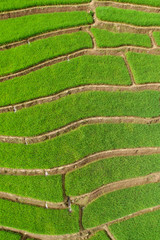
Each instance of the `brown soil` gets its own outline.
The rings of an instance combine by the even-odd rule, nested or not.
[[[142,185],[151,183],[155,183],[160,182],[160,172],[156,172],[158,173],[153,173],[146,176],[134,178],[122,180],[117,182],[115,182],[105,185],[89,193],[84,194],[79,196],[71,197],[71,200],[73,204],[76,204],[81,206],[85,206],[101,196],[118,190],[123,189],[129,188]]]
[[[136,26],[129,24],[117,22],[110,22],[104,21],[97,19],[96,24],[95,22],[94,27],[96,27],[106,29],[110,31],[117,32],[125,32],[136,33],[149,34],[150,31],[160,31],[160,26],[158,27],[159,26],[154,26],[146,27]]]
[[[79,4],[75,5],[60,5],[42,6],[34,7],[23,9],[11,11],[5,12],[0,13],[0,20],[4,19],[13,18],[29,15],[44,13],[64,12],[77,11],[89,11],[90,9],[90,4]]]
[[[160,13],[160,7],[155,7],[143,5],[137,4],[127,3],[123,3],[111,1],[95,1],[94,4],[95,2],[95,7],[102,6],[109,6],[118,8],[127,9],[141,11],[152,13]]]
[[[133,85],[135,85],[136,84],[134,78],[134,77],[129,64],[128,62],[125,54],[122,55],[122,56],[124,60],[126,66],[128,70],[132,84]]]
[[[151,212],[160,210],[160,205],[159,205],[152,207],[138,211],[134,213],[128,215],[118,219],[116,219],[107,223],[106,225],[108,226],[114,224],[124,221],[128,220],[137,216],[139,216],[143,214],[145,214]]]
[[[106,227],[104,227],[105,230],[107,234],[110,239],[111,240],[116,240],[113,235],[110,231],[107,225]]]
[[[0,82],[2,82],[11,79],[15,77],[22,76],[47,66],[50,66],[57,63],[68,60],[68,56],[70,59],[85,55],[100,55],[98,56],[106,55],[110,55],[123,56],[121,55],[129,51],[140,53],[144,53],[151,54],[159,55],[160,53],[160,47],[154,48],[137,47],[133,46],[121,46],[123,47],[109,48],[103,48],[95,50],[96,49],[86,49],[80,50],[70,54],[68,54],[48,60],[28,68],[24,70],[13,73],[0,77]]]
[[[41,175],[45,175],[46,170],[50,174],[48,175],[65,174],[71,172],[88,164],[94,162],[104,159],[125,156],[140,156],[145,155],[160,154],[160,147],[142,147],[140,148],[134,148],[120,149],[104,151],[96,153],[93,154],[85,157],[75,162],[70,164],[52,168],[48,169],[18,169],[4,168],[0,167],[0,174],[5,175],[28,175],[32,176]]]
[[[0,192],[0,199],[10,200],[10,201],[26,204],[32,205],[44,208],[46,208],[46,202],[48,206],[48,209],[66,209],[67,207],[65,203],[66,202],[61,202],[57,203],[46,201],[35,199],[27,197],[18,196],[18,195],[5,192]]]
[[[42,34],[17,42],[1,46],[0,50],[4,50],[24,44],[27,44],[28,40],[31,42],[40,39],[67,33],[70,33],[80,31],[87,31],[91,36],[93,44],[93,49],[86,49],[49,60],[13,74],[0,77],[0,82],[8,80],[18,76],[21,76],[44,67],[63,61],[67,60],[69,55],[70,59],[78,56],[87,55],[115,55],[123,57],[129,72],[133,86],[88,85],[72,88],[50,96],[37,99],[18,104],[8,106],[0,108],[0,112],[14,111],[13,110],[15,106],[18,110],[22,108],[29,107],[34,105],[52,101],[71,94],[88,91],[114,91],[118,90],[123,91],[139,91],[151,89],[160,91],[160,83],[151,84],[135,85],[134,77],[125,56],[125,52],[132,51],[141,53],[156,54],[160,55],[160,47],[157,47],[153,37],[153,31],[160,30],[160,27],[137,27],[132,25],[120,23],[106,22],[98,20],[95,14],[95,8],[98,6],[111,6],[126,9],[133,9],[142,11],[160,13],[160,8],[123,3],[119,3],[107,1],[108,2],[91,1],[93,2],[87,4],[71,5],[49,6],[36,7],[7,12],[0,13],[0,19],[13,18],[32,14],[56,12],[77,11],[88,11],[92,10],[94,13],[94,24],[91,25],[113,31],[124,32],[147,33],[152,41],[152,48],[147,48],[130,46],[126,46],[114,48],[109,48],[99,49],[97,48],[95,39],[88,26],[71,28]],[[145,184],[160,182],[160,171],[146,176],[122,180],[105,185],[89,193],[78,196],[71,197],[72,204],[77,204],[80,208],[79,221],[80,233],[61,235],[56,236],[50,235],[43,235],[30,233],[25,231],[8,227],[0,226],[0,230],[16,232],[22,235],[23,240],[28,237],[41,240],[80,240],[87,239],[98,231],[102,230],[106,231],[111,240],[115,240],[114,236],[109,232],[108,226],[149,212],[155,211],[160,209],[160,205],[139,211],[101,225],[94,228],[84,230],[82,223],[83,207],[101,196],[108,193],[122,189],[128,188]],[[96,153],[86,157],[74,163],[59,167],[43,170],[45,169],[18,169],[0,168],[0,174],[19,175],[45,175],[46,170],[50,175],[57,174],[62,174],[64,202],[59,203],[47,202],[35,199],[23,197],[8,193],[0,192],[0,198],[21,203],[32,205],[45,208],[47,203],[49,209],[65,209],[68,207],[66,203],[65,182],[65,174],[88,164],[102,159],[121,156],[136,156],[143,155],[160,154],[160,147],[143,147],[145,148],[123,149],[112,150]],[[122,122],[129,123],[150,124],[159,123],[160,118],[117,117],[95,117],[91,118],[83,119],[51,132],[41,135],[33,137],[22,137],[0,136],[0,141],[26,144],[26,142],[30,144],[46,140],[67,132],[72,130],[82,125],[100,123],[120,123]]]
[[[138,211],[128,215],[121,218],[116,219],[107,223],[88,229],[82,231],[74,234],[58,235],[44,235],[31,233],[23,230],[12,228],[13,227],[0,226],[0,230],[9,231],[23,235],[27,236],[28,237],[40,240],[83,240],[87,239],[94,234],[99,231],[104,230],[106,231],[106,227],[111,226],[109,225],[115,224],[119,222],[125,221],[132,218],[139,216],[143,214],[146,214],[151,212],[160,210],[160,205],[159,205],[152,207]],[[115,239],[110,239],[113,240]]]
[[[133,9],[133,10],[149,12],[158,13],[160,12],[160,8],[158,7],[153,7],[149,6],[132,4],[128,3],[122,3],[107,1],[93,1],[90,3],[85,4],[65,5],[55,5],[43,6],[39,6],[22,9],[9,11],[0,13],[0,19],[3,19],[14,18],[29,15],[43,13],[63,12],[70,11],[89,11],[94,9],[99,6],[110,6],[118,8],[127,9]]]
[[[66,96],[73,94],[85,92],[90,91],[102,91],[106,92],[111,91],[127,91],[132,92],[148,90],[153,90],[160,91],[160,83],[149,83],[148,84],[134,85],[130,86],[106,85],[104,84],[100,85],[96,84],[92,85],[84,85],[76,87],[71,88],[55,94],[49,96],[38,98],[21,103],[20,103],[13,105],[9,105],[4,107],[0,107],[0,113],[8,112],[10,111],[14,111],[14,106],[18,110],[25,108],[31,107],[36,105],[54,101]]]
[[[32,144],[48,140],[54,138],[58,136],[69,132],[83,125],[98,124],[108,124],[112,123],[116,124],[125,123],[144,124],[155,124],[160,123],[160,117],[148,118],[144,118],[131,116],[111,117],[103,117],[99,116],[97,117],[92,117],[79,120],[71,123],[65,126],[47,133],[42,134],[37,136],[31,137],[8,136],[4,136],[0,135],[0,142],[14,143],[19,144]]]
[[[87,25],[85,26],[81,26],[75,27],[64,29],[55,30],[41,34],[33,36],[23,40],[11,43],[10,43],[3,45],[0,46],[0,51],[16,47],[21,45],[28,44],[28,40],[30,43],[35,41],[38,40],[47,38],[57,36],[64,34],[68,34],[80,31],[88,31],[88,30],[90,26],[91,25]]]
[[[71,59],[77,57],[82,56],[86,54],[87,54],[87,49],[83,49],[85,50],[80,50],[76,52],[70,54],[66,54],[66,55],[51,59],[44,62],[38,64],[34,66],[28,68],[24,70],[20,71],[16,73],[11,74],[4,76],[0,77],[0,82],[2,82],[13,78],[16,77],[25,75],[33,71],[35,71],[42,68],[48,66],[52,66],[50,65],[58,63],[64,61],[65,61],[69,58],[68,57]]]

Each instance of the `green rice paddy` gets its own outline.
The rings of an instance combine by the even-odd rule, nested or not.
[[[105,21],[112,22],[116,22],[129,24],[139,26],[160,26],[160,14],[158,13],[152,13],[141,11],[126,9],[117,8],[111,7],[97,7],[96,10],[96,14],[99,19]]]
[[[0,134],[3,135],[26,136],[32,136],[51,131],[55,130],[68,124],[84,118],[100,116],[129,116],[150,117],[154,117],[159,116],[160,111],[159,106],[159,99],[160,95],[158,91],[129,92],[92,92],[81,93],[73,95],[70,95],[64,98],[48,103],[34,106],[34,107],[23,109],[15,113],[13,112],[6,113],[0,114]]]
[[[97,152],[114,149],[128,148],[145,147],[149,147],[160,146],[160,124],[145,125],[137,124],[96,124],[94,125],[84,126],[77,129],[68,133],[55,138],[55,139],[50,140],[39,143],[29,145],[17,144],[4,143],[0,143],[0,150],[5,149],[1,153],[0,157],[1,167],[20,168],[51,168],[56,166],[60,166],[75,162],[86,156]]]
[[[41,240],[53,238],[60,239],[73,239],[108,240],[112,238],[116,240],[159,240],[160,233],[159,229],[160,217],[159,211],[160,187],[160,159],[158,154],[160,146],[160,96],[159,92],[160,74],[160,58],[159,54],[160,38],[160,15],[159,10],[160,0],[113,0],[111,5],[116,6],[115,2],[119,2],[118,7],[109,7],[107,3],[93,2],[89,0],[30,0],[26,1],[14,0],[1,0],[0,5],[0,45],[7,45],[0,48],[0,174],[0,240]],[[86,122],[73,128],[72,124],[85,119],[95,117],[102,117],[97,123]],[[30,137],[35,139],[42,134],[47,136],[35,144],[24,137]],[[50,132],[56,130],[58,135],[48,137]],[[136,121],[140,118],[151,118],[145,122]],[[61,128],[70,124],[72,126],[63,132]],[[102,122],[103,117],[109,117],[110,122]],[[109,193],[105,192],[105,184],[107,188],[111,186]],[[128,118],[132,119],[131,123],[125,123]],[[25,40],[17,46],[16,41]],[[17,144],[13,141],[12,136],[16,137]],[[68,28],[70,33],[65,33]],[[21,142],[17,143],[20,136]],[[18,108],[15,104],[21,104]]]
[[[79,4],[88,2],[88,0],[35,0],[34,2],[31,0],[23,1],[19,0],[9,1],[11,0],[0,1],[0,11],[4,11],[11,10],[27,8],[37,6],[53,5],[64,4]]]
[[[78,33],[66,34],[62,35],[40,40],[33,42],[29,45],[25,45],[19,46],[18,47],[3,51],[0,52],[0,63],[1,67],[0,72],[0,76],[5,75],[9,73],[13,73],[23,69],[27,68],[44,61],[53,58],[66,54],[71,53],[78,50],[86,48],[91,48],[92,46],[92,42],[90,37],[88,33],[84,32],[76,32]],[[79,41],[79,38],[81,38],[81,41]]]
[[[43,68],[39,70],[35,71],[23,76],[14,78],[10,80],[0,83],[0,106],[4,106],[7,105],[21,102],[36,98],[43,96],[46,96],[57,93],[64,90],[68,88],[76,87],[89,84],[99,84],[122,85],[130,85],[131,81],[126,67],[124,61],[121,57],[117,56],[90,56],[84,55],[84,56],[71,59],[68,61],[61,62],[51,66]],[[116,67],[120,65],[120,68]]]
[[[20,40],[39,34],[59,29],[68,28],[78,26],[80,25],[91,24],[93,20],[92,19],[91,14],[88,13],[83,11],[79,11],[75,12],[64,12],[44,14],[29,15],[21,17],[15,18],[10,18],[5,20],[1,20],[0,23],[0,30],[1,28],[0,37],[0,43],[1,45],[7,43]],[[32,25],[32,28],[30,28],[30,25]]]
[[[99,198],[84,208],[83,221],[85,228],[87,228],[99,225],[124,216],[141,210],[147,208],[158,205],[159,204],[160,190],[159,192],[160,184],[158,183],[154,183],[146,185],[140,186],[125,189],[116,191],[103,196]]]
[[[150,37],[144,34],[123,33],[121,33],[112,32],[102,29],[96,28],[92,28],[91,30],[94,35],[96,39],[96,44],[97,42],[98,47],[117,47],[127,45],[139,46],[146,47],[151,47],[151,42]]]

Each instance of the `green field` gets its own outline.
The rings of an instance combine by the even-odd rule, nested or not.
[[[160,190],[159,192],[160,184],[160,183],[154,183],[152,184],[151,184],[120,190],[110,193],[99,198],[84,208],[83,221],[85,228],[87,228],[100,225],[100,224],[105,223],[110,221],[141,210],[147,208],[158,205],[159,204]]]
[[[137,0],[110,0],[108,1],[115,2],[127,3],[136,4],[147,5],[151,6],[158,7],[160,6],[160,1],[158,0],[157,1],[151,0],[139,0],[141,1]]]
[[[90,240],[110,240],[110,239],[104,231],[101,231],[97,233],[92,237],[88,239]]]
[[[10,232],[0,230],[0,239],[3,240],[8,240],[6,239],[11,240],[20,240],[20,235]]]
[[[116,22],[129,24],[139,26],[160,26],[160,14],[156,13],[151,13],[140,11],[133,10],[127,9],[123,9],[111,7],[97,7],[96,10],[96,14],[99,19],[102,20],[110,22]]]
[[[143,240],[153,240],[153,236],[155,240],[158,240],[160,235],[160,230],[158,227],[156,228],[153,226],[159,226],[160,216],[160,211],[156,211],[156,212],[149,213],[139,216],[117,224],[111,225],[110,228],[116,238],[117,239],[121,239],[128,240],[128,238],[131,240],[136,240],[134,239]],[[135,230],[136,228],[136,232]]]
[[[153,32],[153,36],[157,45],[160,46],[160,32]]]
[[[160,232],[159,228],[160,218],[160,105],[160,10],[160,0],[109,0],[108,2],[88,0],[29,0],[25,1],[15,0],[0,0],[0,137],[0,240],[43,240],[48,239],[67,240],[159,240]]]
[[[0,150],[5,149],[1,153],[0,157],[1,167],[20,168],[50,168],[56,166],[60,166],[74,162],[86,156],[97,152],[114,149],[126,148],[145,147],[160,146],[160,124],[151,125],[131,124],[96,124],[93,125],[81,127],[75,130],[51,140],[35,144],[27,145],[20,144],[0,143]]]
[[[50,176],[16,176],[4,175],[0,175],[0,191],[7,192],[21,196],[33,198],[48,201],[55,202],[59,202],[63,201],[62,184],[62,178],[60,175]]]
[[[70,173],[66,175],[66,189],[67,195],[71,195],[74,196],[79,195],[90,192],[97,189],[103,185],[114,182],[126,179],[133,178],[140,176],[144,176],[150,174],[150,172],[160,172],[160,167],[158,167],[160,162],[159,155],[150,155],[148,156],[140,156],[120,157],[112,158],[101,160],[97,162],[88,165],[82,168]]]
[[[132,52],[128,52],[127,55],[127,59],[129,63],[133,73],[135,80],[137,84],[150,83],[156,83],[160,82],[159,73],[160,75],[159,63],[160,65],[160,56],[158,55],[152,55],[143,53],[141,54]]]
[[[12,1],[8,0],[2,0],[0,3],[0,11],[13,10],[18,9],[31,7],[38,6],[50,5],[65,4],[78,4],[89,2],[89,0],[34,0],[36,1],[30,0],[25,1],[17,0]]]
[[[84,32],[77,32],[79,33],[66,34],[36,41],[31,43],[30,45],[26,45],[18,46],[18,47],[3,51],[0,52],[0,63],[1,67],[0,72],[0,76],[5,75],[9,73],[13,73],[18,71],[29,67],[49,59],[66,54],[71,53],[78,50],[86,48],[91,48],[92,44],[91,39],[88,33]],[[77,40],[81,37],[81,41]],[[54,51],[51,49],[54,48]]]
[[[122,33],[118,33],[112,32],[102,29],[96,28],[92,28],[91,30],[95,37],[98,47],[117,47],[127,45],[139,46],[146,47],[151,47],[151,42],[150,37],[144,34]]]
[[[159,99],[160,95],[158,91],[129,92],[96,92],[92,91],[92,92],[81,93],[73,95],[70,95],[64,98],[48,103],[34,106],[29,108],[23,109],[15,113],[11,112],[0,114],[0,134],[3,135],[26,136],[32,136],[51,131],[57,129],[66,125],[72,122],[82,119],[94,116],[131,116],[150,117],[154,117],[159,116],[160,111],[159,106]],[[134,105],[132,104],[134,101]]]
[[[35,35],[55,30],[60,29],[72,27],[81,25],[90,24],[93,22],[91,15],[91,14],[88,13],[83,11],[78,11],[76,12],[63,12],[46,14],[42,14],[30,15],[16,18],[12,18],[5,20],[0,21],[0,30],[1,28],[0,37],[0,44],[9,43],[9,42],[18,41]],[[33,23],[33,27],[31,29],[30,27]]]
[[[83,85],[92,84],[105,84],[130,85],[131,81],[126,67],[124,61],[121,57],[115,56],[86,56],[79,57],[66,61],[47,67],[41,69],[30,73],[24,76],[18,77],[8,81],[2,82],[0,85],[0,106],[17,103],[28,100],[57,93],[66,89]],[[117,65],[122,66],[117,69]]]
[[[74,206],[72,207],[73,209],[72,214],[73,215],[69,214],[68,209],[63,210],[47,209],[19,203],[13,202],[6,200],[0,199],[0,206],[2,214],[0,216],[0,225],[12,227],[19,229],[23,229],[30,232],[34,233],[45,234],[61,234],[78,232],[79,231],[78,220],[79,216],[78,215],[79,211],[78,206]],[[67,223],[69,222],[70,224]]]

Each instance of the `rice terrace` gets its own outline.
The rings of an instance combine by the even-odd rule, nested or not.
[[[160,0],[0,0],[0,240],[156,240],[160,240]]]

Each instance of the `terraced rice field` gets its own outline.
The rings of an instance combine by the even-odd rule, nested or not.
[[[151,240],[160,240],[160,67],[160,0],[111,0],[107,1],[83,0],[37,0],[31,1],[8,0],[0,2],[0,240]]]

